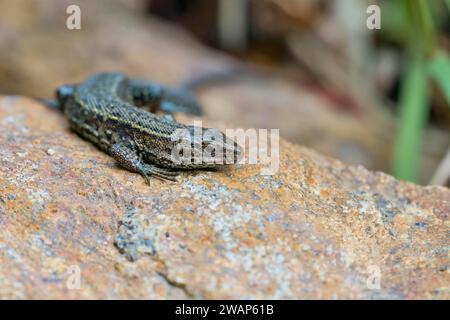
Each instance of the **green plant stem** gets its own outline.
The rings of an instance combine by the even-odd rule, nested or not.
[[[422,141],[423,129],[427,119],[429,96],[429,89],[426,74],[426,70],[423,56],[419,54],[414,54],[407,66],[406,72],[403,78],[400,101],[400,116],[395,147],[394,164],[393,172],[397,178],[413,182],[417,182],[417,172],[419,161],[419,157]]]
[[[447,102],[450,107],[450,58],[445,52],[441,52],[431,59],[429,63],[428,68],[431,78],[436,82],[447,101]]]
[[[419,50],[423,52],[428,54],[432,53],[436,46],[436,31],[432,15],[432,12],[428,0],[405,0],[412,24],[413,29],[410,35],[410,46],[412,50]]]

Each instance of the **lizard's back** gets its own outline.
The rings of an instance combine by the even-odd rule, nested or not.
[[[128,81],[127,77],[120,73],[100,73],[91,77],[76,87],[73,97],[73,101],[66,106],[65,113],[71,121],[75,121],[77,126],[82,122],[88,126],[98,126],[102,124],[117,128],[117,125],[121,126],[128,130],[137,130],[151,134],[156,134],[160,140],[165,135],[168,139],[177,128],[187,128],[184,125],[171,121],[163,119],[149,112],[139,108],[123,98],[127,89]]]

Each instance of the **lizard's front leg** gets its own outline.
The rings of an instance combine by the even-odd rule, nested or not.
[[[167,180],[176,181],[175,176],[176,178],[177,173],[168,169],[160,168],[154,165],[144,163],[136,151],[130,146],[126,144],[122,143],[117,143],[112,145],[109,152],[114,159],[122,166],[127,169],[133,172],[136,172],[142,175],[148,184],[150,184],[150,180],[149,176],[153,176],[160,179]]]
[[[110,147],[110,154],[120,165],[129,170],[133,172],[137,172],[143,176],[148,184],[150,184],[150,180],[147,174],[144,169],[144,164],[135,150],[131,147],[125,144],[121,143],[116,143]]]

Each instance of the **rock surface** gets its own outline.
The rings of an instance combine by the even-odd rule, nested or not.
[[[226,171],[183,173],[175,184],[152,179],[150,188],[139,175],[120,169],[111,158],[70,131],[63,116],[29,99],[9,96],[0,99],[0,298],[258,298],[327,298],[450,299],[448,265],[450,192],[447,188],[423,187],[397,181],[388,175],[346,165],[310,150],[280,140],[280,172],[271,176],[261,175],[259,165],[242,165]],[[209,122],[209,126],[224,126]]]

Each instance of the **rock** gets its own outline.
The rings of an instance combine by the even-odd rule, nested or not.
[[[146,185],[142,177],[119,168],[113,159],[70,131],[67,122],[61,114],[27,98],[6,96],[0,98],[0,256],[0,298],[96,298],[244,298],[255,299],[280,298],[449,299],[448,254],[448,217],[450,210],[450,190],[440,187],[423,187],[399,181],[385,174],[347,165],[281,139],[280,152],[280,171],[272,176],[260,174],[261,165],[242,165],[220,172],[185,172],[173,183],[151,179],[151,186]],[[206,125],[223,128],[223,124],[213,122]]]

